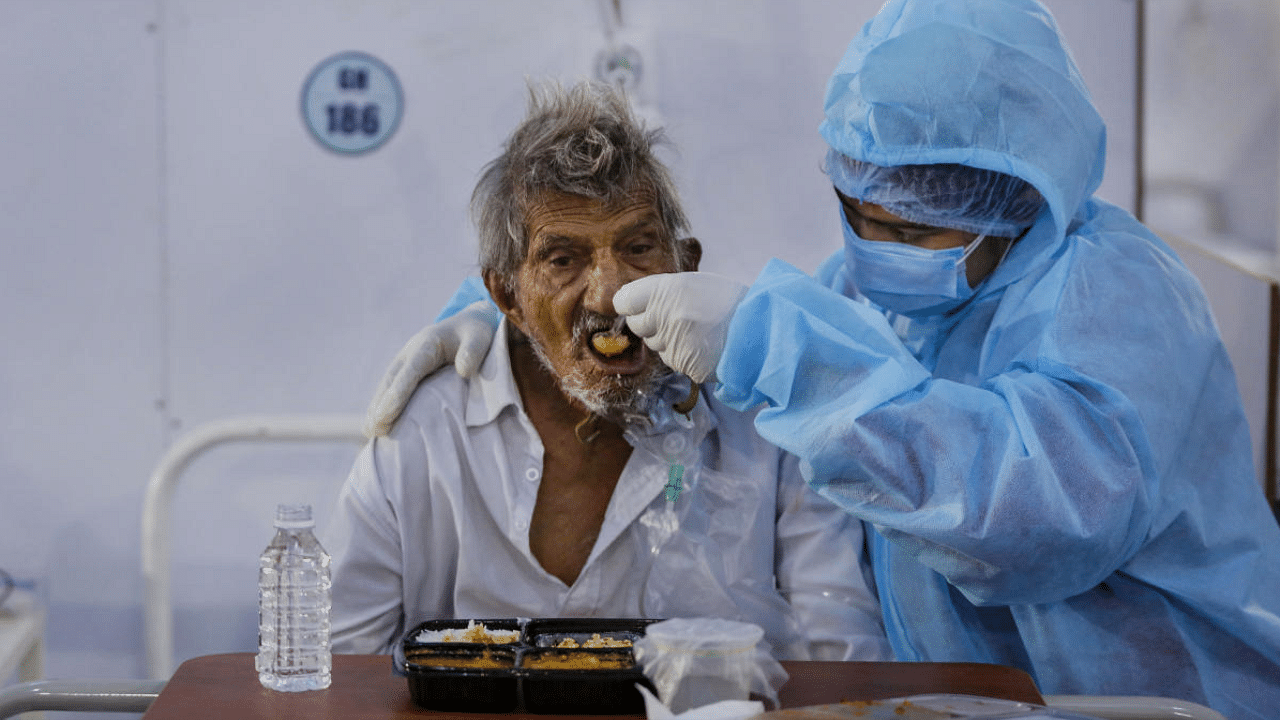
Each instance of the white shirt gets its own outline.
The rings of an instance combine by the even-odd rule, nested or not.
[[[531,552],[528,535],[543,466],[543,443],[524,411],[511,368],[504,321],[478,377],[470,382],[446,368],[421,384],[389,436],[374,440],[361,451],[322,542],[333,555],[332,647],[338,652],[388,652],[404,631],[428,619],[532,617],[726,617],[760,624],[778,658],[887,659],[890,654],[865,568],[862,524],[805,486],[794,459],[758,437],[750,416],[729,410],[704,393],[687,420],[668,411],[651,431],[627,433],[634,448],[619,478],[594,546],[577,579],[569,586],[543,569]],[[664,495],[674,465],[683,466],[683,490],[673,504]],[[677,400],[683,396],[678,385],[667,390]]]

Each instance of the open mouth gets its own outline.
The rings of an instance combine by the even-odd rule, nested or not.
[[[590,333],[588,343],[590,354],[601,367],[612,374],[632,374],[640,371],[644,365],[646,352],[643,343],[621,323],[616,323],[614,328],[603,328]]]

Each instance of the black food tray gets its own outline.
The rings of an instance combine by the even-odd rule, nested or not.
[[[394,649],[394,670],[407,678],[412,701],[426,709],[477,712],[508,712],[517,710],[547,714],[644,714],[643,699],[634,685],[653,687],[636,665],[631,647],[586,648],[581,645],[593,636],[636,642],[654,620],[636,619],[572,618],[526,619],[505,618],[473,621],[491,630],[520,630],[520,638],[514,643],[497,644],[422,642],[416,637],[424,631],[468,627],[468,619],[427,621],[406,632]],[[580,647],[572,648],[555,647],[568,637]]]

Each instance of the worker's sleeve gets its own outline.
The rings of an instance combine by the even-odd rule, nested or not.
[[[1097,585],[1136,551],[1147,531],[1154,474],[1139,417],[1123,395],[1065,365],[1013,363],[978,386],[936,379],[910,353],[878,310],[834,291],[787,264],[774,260],[762,273],[736,311],[718,373],[718,397],[739,410],[765,403],[755,422],[762,436],[800,458],[802,472],[816,490],[908,550],[979,604],[1035,603],[1065,598]]]

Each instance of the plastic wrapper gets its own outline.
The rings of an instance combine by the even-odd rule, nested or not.
[[[675,618],[650,625],[644,637],[637,641],[634,650],[636,662],[654,685],[663,703],[674,713],[728,700],[746,700],[753,694],[767,699],[773,707],[777,707],[777,691],[788,678],[787,673],[761,644],[763,629],[756,625],[718,618]]]
[[[743,529],[755,526],[761,517],[774,518],[775,488],[763,488],[753,481],[706,467],[701,441],[713,419],[703,403],[687,416],[672,411],[671,406],[685,397],[688,381],[668,385],[647,429],[628,429],[628,439],[637,450],[661,457],[669,466],[680,466],[679,491],[665,495],[669,499],[646,510],[637,521],[642,531],[632,534],[638,556],[652,556],[641,599],[641,614],[651,618],[714,617],[758,624],[765,630],[764,648],[778,657],[808,660],[808,650],[793,609],[772,582],[772,572],[745,572],[756,560],[750,547],[751,535]]]

